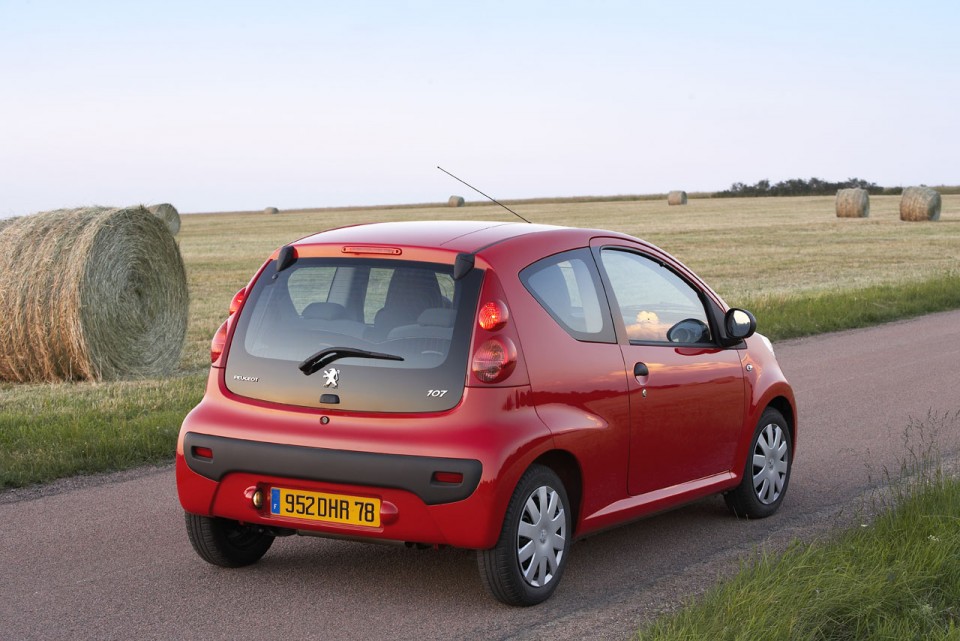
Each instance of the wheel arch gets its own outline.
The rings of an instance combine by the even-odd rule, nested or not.
[[[776,409],[784,418],[787,423],[787,427],[790,433],[792,445],[795,452],[797,442],[796,419],[796,414],[795,409],[791,401],[784,396],[778,396],[771,399],[766,405],[766,407]]]
[[[542,453],[531,465],[538,464],[548,467],[558,476],[563,483],[571,506],[571,521],[572,527],[576,532],[582,501],[582,472],[578,461],[574,455],[567,451],[557,449]]]

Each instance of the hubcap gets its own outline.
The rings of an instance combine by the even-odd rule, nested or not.
[[[547,486],[541,486],[532,492],[525,502],[519,525],[517,539],[517,557],[522,575],[527,583],[534,587],[542,587],[553,579],[559,567],[565,548],[566,536],[566,527],[564,507],[559,495],[554,489]]]
[[[789,451],[788,444],[782,429],[779,425],[771,423],[762,429],[758,438],[753,457],[753,480],[755,491],[759,500],[762,504],[769,505],[777,501],[783,491],[789,466]]]

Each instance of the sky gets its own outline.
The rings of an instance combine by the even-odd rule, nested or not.
[[[439,165],[498,199],[721,190],[736,182],[816,177],[834,182],[856,176],[885,186],[960,184],[960,4],[947,2],[750,2],[386,1],[86,1],[0,0],[0,218],[65,207],[173,203],[181,213],[434,202],[456,194],[475,201],[482,198],[435,168]]]

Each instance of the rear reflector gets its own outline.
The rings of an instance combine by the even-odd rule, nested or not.
[[[433,474],[432,479],[434,482],[448,484],[461,484],[463,481],[463,474],[456,472],[446,472],[438,471]]]
[[[194,446],[192,450],[193,455],[198,458],[209,459],[213,459],[213,452],[211,448],[205,447],[198,447]]]

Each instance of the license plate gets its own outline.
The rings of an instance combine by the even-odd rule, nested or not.
[[[323,522],[373,527],[379,527],[381,501],[377,499],[346,495],[295,490],[286,488],[271,488],[271,514],[275,515]]]

